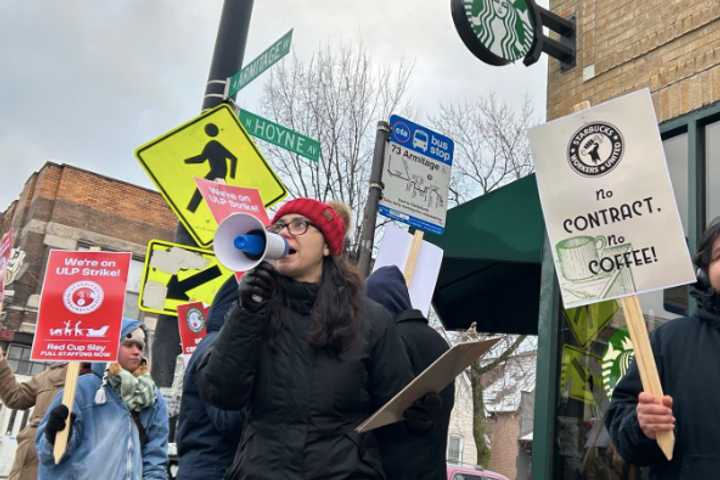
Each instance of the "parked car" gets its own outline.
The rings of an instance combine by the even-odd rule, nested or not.
[[[447,469],[447,480],[509,480],[507,477],[498,473],[486,470],[479,466],[465,465],[448,464]]]

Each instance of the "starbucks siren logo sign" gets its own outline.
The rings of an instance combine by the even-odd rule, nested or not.
[[[477,57],[486,62],[495,65],[504,65],[525,57],[532,48],[535,38],[534,14],[527,0],[452,0],[451,6],[453,19],[457,30],[466,45]]]
[[[604,389],[609,399],[614,389],[624,375],[625,376],[634,357],[634,352],[632,343],[626,330],[621,329],[616,331],[608,341],[608,347],[602,362],[602,374]]]

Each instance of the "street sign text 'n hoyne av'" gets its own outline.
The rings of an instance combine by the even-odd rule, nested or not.
[[[267,49],[241,70],[228,79],[228,89],[227,96],[234,97],[237,92],[261,74],[280,59],[289,53],[292,37],[293,30],[291,29]]]
[[[239,112],[239,118],[243,125],[251,135],[285,149],[316,162],[320,159],[320,142],[316,140],[246,110],[241,109]]]

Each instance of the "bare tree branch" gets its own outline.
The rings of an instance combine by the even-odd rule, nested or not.
[[[528,128],[534,123],[532,105],[526,96],[519,111],[514,110],[506,103],[499,100],[492,94],[485,98],[441,106],[439,114],[430,117],[431,124],[454,140],[456,145],[453,172],[450,185],[449,204],[458,204],[476,196],[485,194],[509,182],[522,177],[532,172],[533,166],[526,133]]]
[[[309,61],[303,62],[295,55],[274,67],[264,87],[263,102],[263,113],[273,120],[320,141],[321,153],[319,162],[313,162],[278,147],[262,143],[270,162],[292,195],[342,201],[350,207],[353,215],[353,226],[350,232],[350,252],[356,251],[368,189],[368,182],[373,154],[376,122],[389,117],[404,101],[413,68],[412,64],[403,62],[393,67],[378,68],[372,62],[363,46],[345,46],[327,45],[317,50]]]

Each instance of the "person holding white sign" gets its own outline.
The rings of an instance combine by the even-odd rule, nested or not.
[[[692,292],[698,300],[698,312],[688,317],[672,320],[653,331],[651,342],[665,396],[659,399],[643,391],[636,362],[632,363],[626,375],[615,388],[605,422],[613,442],[624,459],[631,464],[650,467],[651,479],[710,479],[720,477],[720,418],[717,413],[720,402],[720,293],[720,222],[715,220],[705,232],[694,260],[698,270],[698,280]],[[676,440],[672,461],[667,461],[655,440],[658,432],[675,431]]]
[[[410,365],[392,320],[381,306],[365,297],[362,278],[344,256],[345,237],[350,215],[339,207],[305,197],[286,202],[274,215],[268,230],[284,237],[288,243],[290,254],[271,265],[265,262],[245,274],[217,339],[197,367],[200,396],[217,407],[228,410],[247,409],[247,420],[234,461],[226,479],[285,480],[317,479],[332,480],[378,480],[386,478],[382,465],[382,448],[374,432],[359,434],[354,428],[388,401],[411,380]]]

